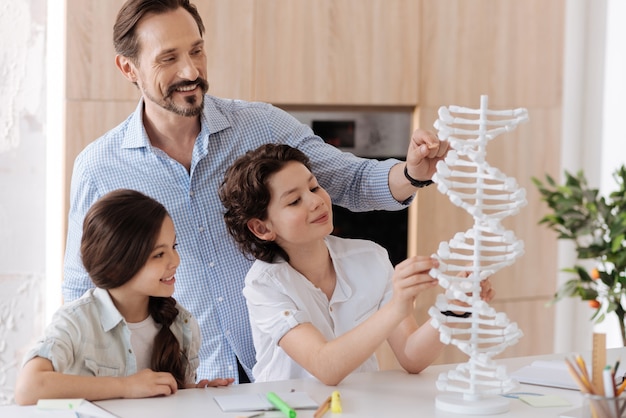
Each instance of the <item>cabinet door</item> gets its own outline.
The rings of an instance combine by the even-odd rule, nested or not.
[[[417,105],[419,71],[418,64],[419,44],[419,2],[412,0],[266,0],[255,11],[254,35],[255,51],[255,99],[281,104],[394,105]]]
[[[209,94],[222,97],[249,100],[253,98],[253,38],[253,24],[254,0],[195,0],[196,4],[204,22],[206,32],[204,36],[207,56],[207,75],[209,83]]]

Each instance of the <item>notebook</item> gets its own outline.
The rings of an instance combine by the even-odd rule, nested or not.
[[[236,412],[255,411],[276,410],[277,408],[267,400],[267,393],[255,393],[251,394],[223,395],[213,397],[223,412]],[[318,404],[305,392],[277,392],[276,395],[282,399],[289,406],[294,409],[318,409]]]
[[[520,383],[566,389],[578,390],[580,389],[572,377],[564,360],[538,360],[513,372],[510,377],[516,380]],[[621,383],[624,375],[624,370],[620,367],[616,374],[616,383]],[[591,374],[591,370],[587,371]]]

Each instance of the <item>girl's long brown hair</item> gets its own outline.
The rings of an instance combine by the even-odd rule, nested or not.
[[[120,286],[131,280],[145,264],[154,249],[165,218],[169,216],[164,206],[152,198],[133,190],[120,189],[107,194],[92,205],[85,216],[80,250],[84,267],[96,286],[105,289],[112,289]],[[151,360],[151,369],[158,372],[171,372],[181,389],[184,385],[187,360],[181,350],[180,343],[169,328],[177,316],[176,300],[172,297],[149,297],[149,312],[155,322],[162,326],[155,339]]]

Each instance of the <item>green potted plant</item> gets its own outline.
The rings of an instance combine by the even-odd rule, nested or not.
[[[532,180],[542,197],[552,211],[538,222],[558,233],[558,239],[570,240],[574,243],[579,260],[593,259],[595,267],[589,270],[577,264],[563,270],[574,275],[557,290],[552,301],[554,303],[566,297],[578,297],[597,309],[591,319],[597,323],[602,322],[607,314],[615,312],[619,321],[622,341],[626,347],[626,331],[624,322],[626,311],[626,235],[626,167],[623,165],[612,174],[619,187],[606,198],[600,194],[598,189],[589,187],[583,172],[579,170],[575,176],[565,170],[565,184],[559,184],[550,176],[546,174],[545,183],[533,176]]]

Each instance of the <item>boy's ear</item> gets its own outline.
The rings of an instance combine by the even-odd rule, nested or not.
[[[247,222],[247,227],[254,235],[260,239],[267,241],[271,241],[275,240],[275,233],[270,230],[265,222],[257,218],[253,218]]]
[[[137,82],[136,68],[132,62],[129,58],[118,54],[115,58],[115,63],[118,68],[126,79],[133,83]]]

